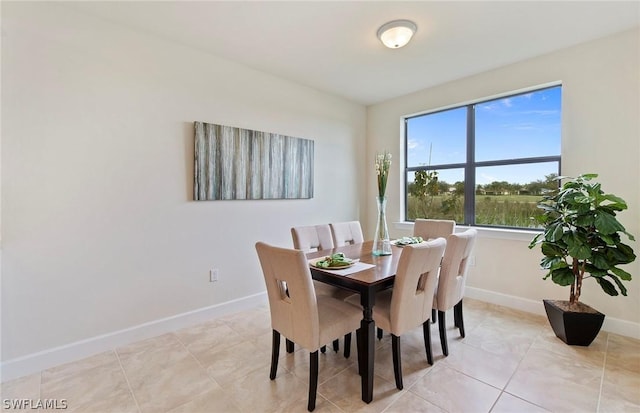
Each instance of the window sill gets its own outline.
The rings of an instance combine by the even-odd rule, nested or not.
[[[477,229],[479,238],[485,238],[507,240],[524,241],[529,242],[541,231],[537,230],[513,229],[478,227],[472,227],[460,225],[456,225],[456,232],[460,232],[470,228]],[[395,229],[409,231],[413,231],[414,222],[394,222],[393,225]]]

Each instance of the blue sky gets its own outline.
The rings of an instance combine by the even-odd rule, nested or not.
[[[561,114],[561,87],[556,87],[476,104],[476,161],[482,161],[500,159],[560,155]],[[409,167],[429,164],[429,157],[431,148],[430,165],[457,163],[464,163],[466,159],[466,107],[408,119],[408,163]],[[542,178],[546,175],[557,172],[555,163],[516,166],[480,168],[476,174],[476,184],[485,184],[495,181],[506,181],[514,183],[527,183]],[[462,170],[440,171],[440,180],[452,183],[463,179]]]

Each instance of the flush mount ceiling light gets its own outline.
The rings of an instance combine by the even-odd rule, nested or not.
[[[417,29],[416,24],[408,20],[395,20],[382,25],[377,32],[377,36],[386,47],[394,49],[405,46],[410,40]]]

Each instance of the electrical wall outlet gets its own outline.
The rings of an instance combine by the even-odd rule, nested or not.
[[[216,268],[210,270],[210,282],[215,282],[219,280],[219,270]]]

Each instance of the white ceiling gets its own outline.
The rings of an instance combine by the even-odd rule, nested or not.
[[[294,1],[286,2],[264,1],[205,1],[115,2],[67,2],[72,7],[180,43],[319,90],[339,95],[362,104],[369,105],[439,84],[632,28],[640,25],[640,2],[548,1],[420,1],[410,2],[388,1]],[[385,48],[376,37],[377,28],[386,22],[395,19],[411,19],[418,25],[418,30],[409,46],[393,50]]]

